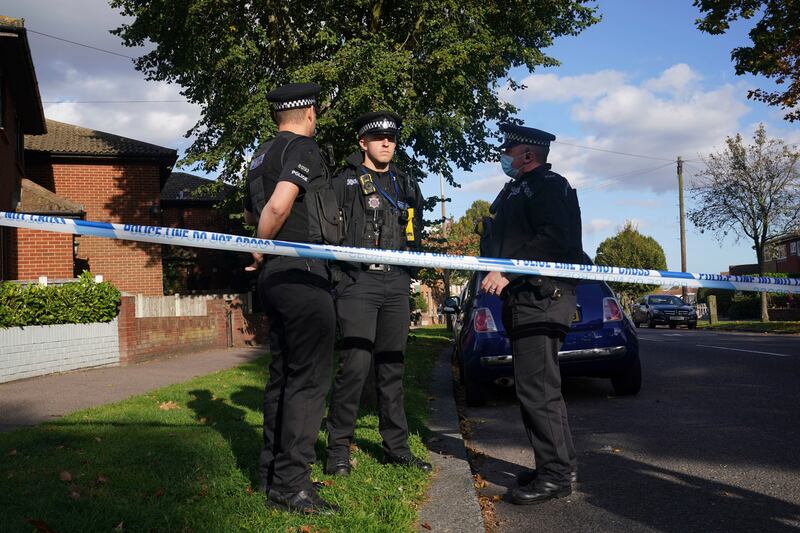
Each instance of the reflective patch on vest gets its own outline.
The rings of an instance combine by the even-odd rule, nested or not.
[[[346,181],[346,186],[355,186],[358,184],[358,180],[355,178],[348,178]]]
[[[264,154],[262,153],[252,161],[250,166],[249,169],[252,170],[256,168],[261,165],[264,159]]]
[[[306,182],[307,182],[309,178],[305,175],[298,171],[294,169],[291,172],[291,174],[297,177]]]
[[[375,210],[379,209],[381,205],[381,201],[378,195],[373,195],[368,198],[367,203],[368,207]]]

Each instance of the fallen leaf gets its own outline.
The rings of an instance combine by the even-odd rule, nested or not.
[[[164,410],[169,410],[178,409],[180,408],[176,402],[172,401],[167,401],[169,402],[163,402],[159,404],[159,409]]]
[[[321,482],[323,486],[328,487],[332,486],[334,485],[334,481],[329,479],[330,480],[325,480]]]
[[[358,446],[355,444],[351,443],[350,446],[350,451],[353,452],[358,452],[359,450]]]
[[[99,474],[96,480],[96,483],[100,484],[104,484],[108,482],[109,481],[107,477],[103,474]]]
[[[404,489],[403,486],[399,486],[398,489],[398,491],[403,492]]]
[[[53,529],[49,527],[49,525],[42,520],[38,519],[30,519],[26,521],[31,525],[38,531],[44,533],[55,533]]]
[[[99,437],[95,437],[95,441],[99,443],[100,442],[102,442],[102,439]]]
[[[70,488],[69,497],[74,500],[78,501],[81,497],[81,495],[79,487],[75,485],[71,485]]]
[[[500,495],[495,495],[491,497],[492,501],[500,501],[502,498],[502,496]]]
[[[201,417],[199,420],[200,423],[203,424],[208,424],[209,420],[207,417]]]
[[[7,455],[10,456],[14,456],[18,453],[16,449],[11,449],[8,453]]]
[[[299,530],[300,532],[301,533],[312,533],[312,526],[308,525],[302,525]]]
[[[62,444],[61,444],[56,447],[56,448],[60,450],[60,449],[64,449],[66,447]]]
[[[64,482],[68,482],[72,481],[72,476],[70,472],[66,471],[62,471],[59,475],[59,479]]]
[[[487,483],[485,481],[482,481],[474,483],[474,485],[476,489],[482,489],[487,487]]]
[[[245,492],[249,495],[253,494],[254,491],[253,490],[252,486],[248,485],[245,490]]]
[[[164,487],[160,487],[154,492],[153,496],[157,498],[159,498],[165,494],[165,490]]]
[[[432,530],[431,526],[426,522],[420,525],[427,530]]]

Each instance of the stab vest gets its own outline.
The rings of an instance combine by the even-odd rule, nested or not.
[[[322,174],[319,178],[313,179],[307,184],[303,193],[303,204],[307,210],[308,230],[308,239],[304,242],[338,245],[344,240],[345,230],[345,222],[343,213],[338,204],[331,183],[330,176],[324,163],[320,162]],[[287,141],[280,137],[268,141],[253,157],[254,164],[261,157],[264,161],[250,167],[252,174],[248,176],[248,189],[254,210],[259,216],[267,201],[264,180],[272,180],[277,182],[285,163],[285,155],[290,145],[301,136],[293,134]]]

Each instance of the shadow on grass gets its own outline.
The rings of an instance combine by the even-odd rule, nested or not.
[[[228,404],[220,398],[215,398],[210,390],[193,390],[188,393],[194,397],[186,405],[195,412],[198,421],[208,425],[216,431],[228,442],[238,467],[246,476],[254,487],[258,485],[259,478],[258,471],[258,458],[262,445],[260,426],[255,428],[245,420],[248,412]],[[256,387],[242,387],[248,392]]]

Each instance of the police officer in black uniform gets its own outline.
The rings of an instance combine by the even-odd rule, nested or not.
[[[404,355],[410,322],[409,296],[410,274],[408,269],[386,264],[338,263],[341,271],[336,303],[342,343],[339,369],[335,379],[327,420],[328,438],[328,457],[325,470],[327,474],[346,475],[350,473],[350,452],[361,393],[373,362],[379,414],[379,429],[383,439],[384,461],[431,471],[431,465],[413,456],[408,446],[408,430],[403,397]],[[346,246],[402,250],[419,247],[421,223],[422,195],[415,181],[392,164],[401,122],[400,117],[393,112],[383,111],[362,115],[354,122],[360,149],[347,158],[347,166],[332,180],[347,221]]]
[[[535,504],[571,494],[571,483],[576,476],[575,453],[561,390],[558,352],[576,311],[575,281],[567,279],[517,275],[491,272],[482,280],[481,290],[503,297],[503,321],[512,341],[515,387],[520,404],[523,423],[534,451],[536,470],[524,472],[517,477],[518,486],[511,491],[511,501],[516,504]],[[581,218],[576,193],[565,178],[551,171],[551,165],[546,163],[550,143],[556,136],[540,130],[514,125],[503,125],[499,128],[505,133],[501,166],[511,178],[490,208],[494,218],[485,222],[481,254],[496,257],[575,263],[582,263]]]
[[[335,334],[335,310],[326,264],[320,260],[267,255],[258,277],[258,292],[269,319],[271,358],[269,377],[264,396],[264,445],[260,455],[260,490],[267,492],[267,505],[274,508],[305,513],[328,513],[339,511],[336,506],[322,499],[316,492],[310,478],[310,466],[315,460],[315,444],[324,412],[324,400],[330,385]],[[311,242],[312,201],[307,201],[311,190],[328,177],[317,143],[313,139],[316,122],[316,99],[321,87],[313,83],[283,85],[267,94],[267,98],[273,105],[278,134],[255,151],[248,173],[248,187],[245,203],[245,218],[250,223],[257,223],[257,237],[295,242]]]

